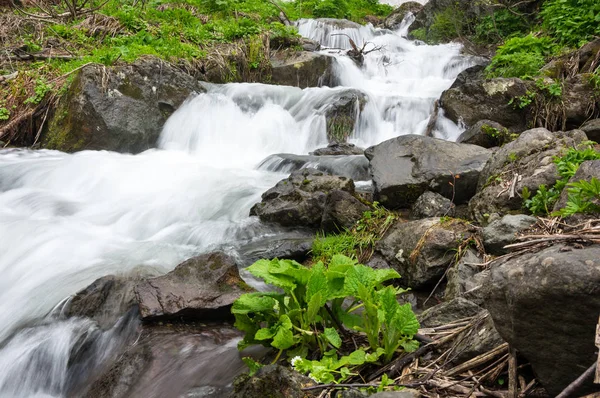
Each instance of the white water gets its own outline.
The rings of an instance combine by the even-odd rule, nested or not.
[[[395,33],[364,27],[358,30],[344,30],[360,46],[382,46],[381,50],[368,54],[361,69],[337,50],[322,51],[337,58],[336,75],[342,87],[301,89],[254,84],[207,85],[208,92],[188,101],[168,120],[160,139],[159,148],[135,156],[101,151],[86,151],[70,154],[53,151],[0,150],[0,376],[0,397],[24,396],[64,397],[68,376],[66,366],[72,347],[83,332],[93,328],[89,320],[60,320],[47,315],[59,302],[106,274],[137,272],[142,269],[165,273],[182,261],[198,253],[271,234],[273,230],[248,216],[249,209],[263,193],[286,175],[255,169],[260,162],[273,153],[305,154],[326,144],[324,113],[332,99],[350,87],[362,91],[368,99],[351,140],[359,146],[365,147],[402,134],[422,132],[427,124],[434,102],[470,62],[459,55],[459,45],[424,46],[402,38],[403,30]],[[316,21],[301,21],[299,29],[304,36],[319,39],[326,47],[349,48],[346,36],[323,36],[329,28]],[[453,123],[441,117],[434,132],[439,137],[454,139],[460,131]]]

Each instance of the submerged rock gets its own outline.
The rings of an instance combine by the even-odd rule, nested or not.
[[[474,145],[460,144],[418,135],[405,135],[381,143],[366,150],[365,155],[369,160],[375,191],[375,198],[385,206],[392,209],[410,207],[419,196],[428,190],[439,193],[447,198],[452,199],[457,204],[466,202],[475,194],[476,184],[479,178],[479,174],[491,155],[489,150]]]
[[[361,155],[339,156],[324,156],[306,155],[284,154],[275,154],[268,157],[258,166],[260,169],[278,172],[285,172],[290,173],[305,168],[311,168],[335,175],[352,179],[356,181],[365,181],[370,179],[369,168],[369,162],[367,158]]]
[[[345,90],[339,92],[339,94],[331,98],[328,106],[325,111],[327,137],[330,143],[338,143],[345,142],[353,134],[359,112],[363,109],[366,102],[366,95],[358,90]]]
[[[221,252],[215,252],[195,257],[179,265],[166,275],[146,280],[136,285],[135,290],[136,299],[139,305],[140,315],[143,320],[152,320],[178,318],[207,319],[229,318],[229,308],[240,295],[251,290],[239,276],[238,267],[232,258]]]
[[[423,8],[422,4],[415,1],[407,1],[395,9],[389,16],[384,19],[383,25],[385,28],[393,30],[397,29],[408,13],[411,13],[415,15],[420,12]]]
[[[87,149],[137,153],[155,146],[163,125],[169,116],[193,93],[204,91],[198,82],[190,75],[155,57],[144,57],[129,65],[117,66],[108,68],[97,64],[87,66],[78,72],[66,95],[61,99],[55,112],[49,119],[48,128],[41,138],[42,145],[46,148],[70,152]]]
[[[600,309],[600,246],[596,244],[579,250],[563,245],[556,245],[534,253],[528,253],[508,259],[501,259],[492,264],[490,275],[485,284],[485,299],[484,306],[488,309],[501,336],[514,347],[530,362],[537,377],[551,396],[555,396],[578,377],[597,360],[597,349],[593,346]],[[577,397],[593,391],[592,379],[585,382],[585,389],[577,392]]]

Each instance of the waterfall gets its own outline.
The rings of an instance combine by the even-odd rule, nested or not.
[[[250,207],[260,199],[261,194],[287,175],[257,166],[276,152],[303,155],[327,144],[325,115],[333,100],[348,90],[358,90],[366,98],[350,140],[363,148],[399,135],[424,132],[436,100],[461,71],[473,64],[460,54],[459,44],[431,46],[405,39],[406,25],[397,32],[319,20],[302,20],[297,24],[301,35],[321,42],[324,55],[336,57],[335,76],[341,86],[303,89],[257,84],[206,85],[206,92],[186,101],[166,122],[157,148],[135,155],[98,151],[83,151],[71,154],[47,150],[7,149],[0,152],[0,318],[0,396],[65,397],[74,378],[83,378],[106,359],[124,337],[120,331],[99,331],[90,319],[65,319],[53,315],[53,307],[97,279],[108,274],[163,274],[191,256],[218,248],[229,247],[273,233],[271,228],[248,216]],[[68,360],[82,336],[92,336],[98,348],[95,358],[75,373]],[[452,141],[461,130],[441,114],[433,134]],[[361,67],[343,54],[349,46],[349,37],[369,51]]]

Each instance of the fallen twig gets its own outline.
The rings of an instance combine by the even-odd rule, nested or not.
[[[566,398],[573,394],[578,388],[582,386],[585,381],[594,374],[597,364],[595,363],[588,368],[585,372],[574,381],[565,388],[556,398]]]

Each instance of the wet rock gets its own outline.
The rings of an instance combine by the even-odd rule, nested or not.
[[[134,397],[157,398],[180,398],[190,391],[202,391],[204,397],[220,398],[231,392],[230,382],[235,376],[242,372],[245,368],[233,339],[239,337],[239,332],[229,326],[205,327],[190,325],[168,325],[162,326],[144,327],[134,338],[119,357],[117,361],[96,378],[88,381],[85,392],[80,392],[73,396],[89,398],[125,398]]]
[[[442,222],[441,218],[429,218],[421,220],[406,222],[397,222],[376,245],[376,250],[387,262],[390,266],[398,271],[402,277],[401,282],[413,288],[421,287],[425,285],[437,283],[448,267],[454,260],[455,251],[464,241],[469,239],[477,232],[475,228],[466,222],[454,219]]]
[[[487,251],[492,254],[501,255],[508,252],[503,247],[515,242],[518,235],[531,227],[537,223],[537,218],[535,217],[524,215],[507,215],[493,222],[483,229],[483,233],[484,245]]]
[[[321,148],[314,151],[310,153],[310,155],[321,156],[338,156],[345,155],[343,156],[352,155],[364,155],[364,150],[355,146],[354,144],[346,143],[331,143],[325,148]]]
[[[352,21],[345,19],[323,18],[319,18],[315,21],[320,22],[337,30],[346,29],[361,29],[362,25]]]
[[[272,68],[270,84],[293,86],[304,88],[308,87],[333,86],[334,82],[332,69],[335,59],[326,55],[305,51],[293,53],[285,52],[277,52],[271,59]]]
[[[394,209],[410,207],[419,196],[428,190],[439,193],[445,197],[454,199],[454,203],[459,204],[467,201],[475,194],[476,182],[479,178],[480,172],[491,155],[489,150],[474,145],[460,144],[418,135],[405,135],[384,142],[368,149],[364,152],[370,163],[370,168],[375,190],[375,198],[386,207]]]
[[[540,185],[553,186],[559,177],[553,158],[560,155],[568,148],[576,146],[587,139],[583,132],[576,130],[564,133],[552,133],[542,127],[523,132],[516,140],[505,145],[494,153],[483,169],[479,177],[477,193],[468,204],[473,219],[481,223],[485,223],[490,214],[497,213],[502,216],[513,211],[521,211],[523,204],[520,194],[525,186],[533,196]],[[515,194],[511,198],[511,191],[510,187],[516,177],[516,182],[514,190]]]
[[[422,394],[418,391],[413,389],[404,389],[401,391],[391,391],[379,392],[374,394],[369,397],[373,398],[420,398]]]
[[[124,314],[133,306],[137,304],[133,290],[135,285],[139,282],[140,277],[122,277],[110,275],[101,278],[95,281],[90,285],[76,294],[72,299],[65,310],[65,314],[70,317],[76,316],[90,318],[97,322],[102,329],[110,329],[120,317]]]
[[[528,88],[525,82],[516,78],[501,78],[486,80],[483,76],[483,67],[475,66],[461,73],[451,87],[442,93],[440,103],[447,117],[456,123],[462,122],[468,128],[476,125],[477,121],[488,120],[499,123],[515,133],[526,129],[526,112],[509,104],[512,99],[526,94]]]
[[[569,183],[577,182],[582,180],[589,181],[593,178],[600,180],[600,160],[590,160],[582,163],[573,177],[569,181]],[[568,186],[563,191],[554,207],[554,211],[558,211],[566,206],[568,199]],[[596,200],[596,204],[600,206],[600,202]]]
[[[593,119],[583,124],[580,129],[585,132],[589,140],[595,141],[596,142],[600,142],[600,119]]]
[[[325,111],[327,137],[330,143],[340,143],[345,142],[351,136],[354,131],[355,126],[359,113],[363,108],[366,101],[366,95],[358,90],[343,90],[337,95],[331,98],[330,102]]]
[[[304,51],[308,51],[313,52],[318,51],[322,48],[319,42],[306,38],[303,37],[299,40],[301,41],[301,45]]]
[[[136,299],[139,305],[140,317],[144,320],[152,320],[176,318],[181,317],[194,319],[209,319],[228,318],[230,305],[242,294],[251,290],[239,276],[238,267],[232,258],[221,252],[214,252],[189,259],[164,276],[149,279],[138,284],[135,288]]]
[[[283,180],[262,195],[262,201],[251,208],[250,215],[259,216],[262,221],[275,223],[285,226],[316,227],[320,226],[324,207],[328,193],[334,190],[343,190],[354,195],[354,184],[352,180],[345,177],[334,176],[311,168],[307,168],[292,173],[288,178]]]
[[[271,259],[275,258],[282,259],[291,259],[302,263],[309,258],[309,254],[314,240],[314,232],[289,232],[285,233],[278,233],[277,236],[265,238],[241,246],[238,250],[241,265],[248,266],[261,259]]]
[[[467,249],[459,261],[455,265],[448,269],[447,275],[447,282],[444,297],[445,300],[449,300],[463,296],[467,292],[471,292],[480,289],[483,277],[481,268],[477,265],[483,262],[481,257],[478,252],[472,249]],[[469,297],[469,300],[479,305],[481,302]]]
[[[452,323],[467,318],[474,317],[482,313],[484,309],[472,302],[461,297],[445,302],[444,302],[426,310],[417,317],[422,328],[431,328]]]
[[[191,76],[157,58],[145,57],[129,65],[106,68],[100,65],[89,65],[78,72],[65,97],[61,99],[55,112],[49,119],[48,128],[41,140],[43,147],[69,152],[87,149],[137,153],[155,147],[157,139],[166,120],[192,93],[204,91],[197,81]]]
[[[228,398],[304,398],[314,396],[309,393],[301,390],[303,388],[315,385],[315,382],[307,377],[286,367],[278,365],[267,365],[258,370],[256,374],[252,377],[246,374],[240,375],[234,382],[234,391]]]
[[[510,132],[502,125],[496,122],[488,120],[480,120],[460,135],[456,142],[477,145],[486,148],[492,148],[503,144],[509,140]]]
[[[409,1],[402,4],[393,11],[384,21],[383,26],[388,29],[394,30],[399,27],[401,23],[409,12],[415,15],[423,9],[423,5],[415,1]]]
[[[411,209],[410,217],[414,219],[419,219],[433,217],[454,216],[455,207],[450,200],[437,193],[426,191],[416,200]]]
[[[269,156],[259,164],[259,169],[279,172],[286,172],[290,173],[305,168],[311,168],[335,175],[350,178],[356,181],[365,181],[370,179],[368,159],[362,155],[340,156],[321,156],[305,155],[283,154],[277,154]]]
[[[335,233],[341,231],[352,228],[363,215],[364,212],[369,210],[370,208],[359,200],[353,195],[345,191],[338,190],[334,190],[327,195],[322,217],[321,227],[324,232],[331,232]]]
[[[537,377],[551,396],[555,396],[580,375],[597,360],[597,351],[594,345],[594,337],[600,311],[600,245],[593,245],[579,250],[563,245],[556,245],[534,253],[528,253],[508,259],[501,259],[491,265],[490,275],[485,285],[485,306],[489,311],[501,336],[514,347],[530,362]],[[587,390],[578,392],[574,395],[581,396],[592,389],[592,379],[585,383]]]

